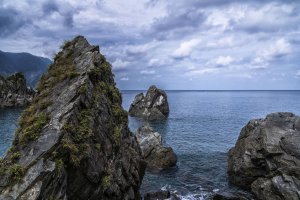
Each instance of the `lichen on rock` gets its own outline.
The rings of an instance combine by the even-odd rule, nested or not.
[[[0,163],[0,199],[70,199],[74,200],[115,199],[140,199],[139,188],[144,174],[145,164],[135,137],[129,130],[127,112],[121,107],[122,99],[119,91],[116,87],[110,65],[99,51],[99,47],[90,45],[83,36],[79,36],[65,43],[60,52],[56,54],[53,64],[49,67],[48,72],[41,77],[37,89],[37,94],[34,98],[31,105],[24,111],[20,119],[19,126],[12,146]]]

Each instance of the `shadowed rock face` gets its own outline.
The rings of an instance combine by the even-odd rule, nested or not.
[[[26,81],[24,75],[20,73],[16,73],[16,74],[10,76],[6,78],[0,76],[0,107],[22,107],[26,106],[31,102],[33,97],[35,93],[33,89],[27,86]]]
[[[136,139],[129,130],[127,113],[121,107],[122,98],[115,84],[110,65],[99,51],[99,47],[90,45],[84,37],[80,36],[64,44],[62,51],[55,56],[54,62],[50,67],[48,72],[41,79],[37,88],[38,92],[31,105],[22,114],[13,144],[4,159],[0,160],[0,200],[19,199],[24,200],[49,199],[77,200],[120,199],[140,199],[139,189],[144,173],[145,165]]]
[[[162,90],[159,89],[155,86],[151,86],[148,90],[146,95],[145,97],[143,93],[137,94],[133,102],[130,106],[129,113],[132,116],[146,119],[151,120],[160,120],[165,119],[168,117],[169,111],[169,107],[166,93]]]
[[[268,115],[265,119],[251,120],[242,130],[235,146],[229,151],[228,168],[228,173],[230,181],[237,185],[251,190],[259,199],[268,200],[300,200],[300,117],[290,113],[274,113]]]
[[[172,148],[170,147],[164,147],[162,143],[162,139],[160,134],[158,132],[154,132],[154,130],[147,124],[138,129],[136,133],[137,140],[140,146],[142,151],[142,155],[143,155],[147,163],[147,167],[149,170],[153,170],[157,171],[175,166],[177,161],[177,157]]]

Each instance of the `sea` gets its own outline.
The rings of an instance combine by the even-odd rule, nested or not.
[[[264,118],[267,114],[275,112],[292,112],[300,116],[300,91],[166,91],[168,98],[170,109],[169,117],[166,121],[154,122],[150,122],[151,126],[162,135],[164,145],[172,147],[176,154],[178,159],[176,167],[156,173],[146,171],[141,188],[141,194],[161,190],[168,190],[175,194],[183,200],[210,200],[215,193],[226,191],[230,191],[234,192],[242,190],[232,185],[228,182],[227,171],[227,154],[230,148],[234,146],[242,128],[252,119]],[[0,156],[3,156],[10,145],[17,125],[17,121],[23,109],[0,109]],[[128,110],[136,94],[146,91],[122,91],[124,109]],[[143,125],[145,121],[131,117],[129,117],[129,126],[132,132],[135,132],[137,128]]]

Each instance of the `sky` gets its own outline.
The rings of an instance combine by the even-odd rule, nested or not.
[[[300,90],[300,0],[292,0],[176,0],[64,0],[0,0],[0,50],[11,52],[27,52],[37,55],[51,58],[65,39],[69,40],[78,35],[84,35],[91,44],[96,44],[100,46],[100,50],[112,64],[117,84],[120,89],[145,89],[154,84],[164,89],[177,90]]]

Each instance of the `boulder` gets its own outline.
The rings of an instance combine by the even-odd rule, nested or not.
[[[228,170],[229,180],[234,184],[247,189],[251,189],[258,199],[267,200],[300,200],[300,117],[290,113],[274,113],[269,115],[264,119],[251,120],[242,130],[234,148],[229,151],[228,166]]]
[[[142,154],[147,163],[147,168],[150,170],[160,170],[168,168],[175,166],[177,161],[177,157],[176,155],[171,147],[164,147],[162,143],[162,139],[160,134],[159,133],[154,131],[152,127],[150,127],[148,123],[138,129],[136,133],[137,140],[139,144],[142,151]]]
[[[127,113],[121,106],[122,100],[120,92],[116,87],[110,65],[99,51],[99,47],[91,45],[83,36],[79,36],[70,41],[66,42],[59,53],[55,57],[53,63],[46,74],[42,76],[37,88],[37,94],[30,105],[23,113],[19,122],[19,127],[16,132],[13,144],[4,158],[0,160],[0,200],[11,200],[15,199],[22,200],[52,199],[59,200],[106,200],[140,199],[139,191],[146,165],[142,157],[140,148],[134,135],[129,131]]]
[[[6,77],[0,76],[0,107],[22,107],[27,106],[31,102],[35,92],[31,87],[27,86],[25,76],[21,73],[16,73],[8,77]]]
[[[160,89],[159,89],[155,86],[151,86],[148,90],[146,95],[145,97],[143,93],[137,94],[133,102],[130,106],[129,112],[130,116],[137,117],[149,120],[160,120],[165,119],[168,117],[169,111],[169,107],[166,92]]]

